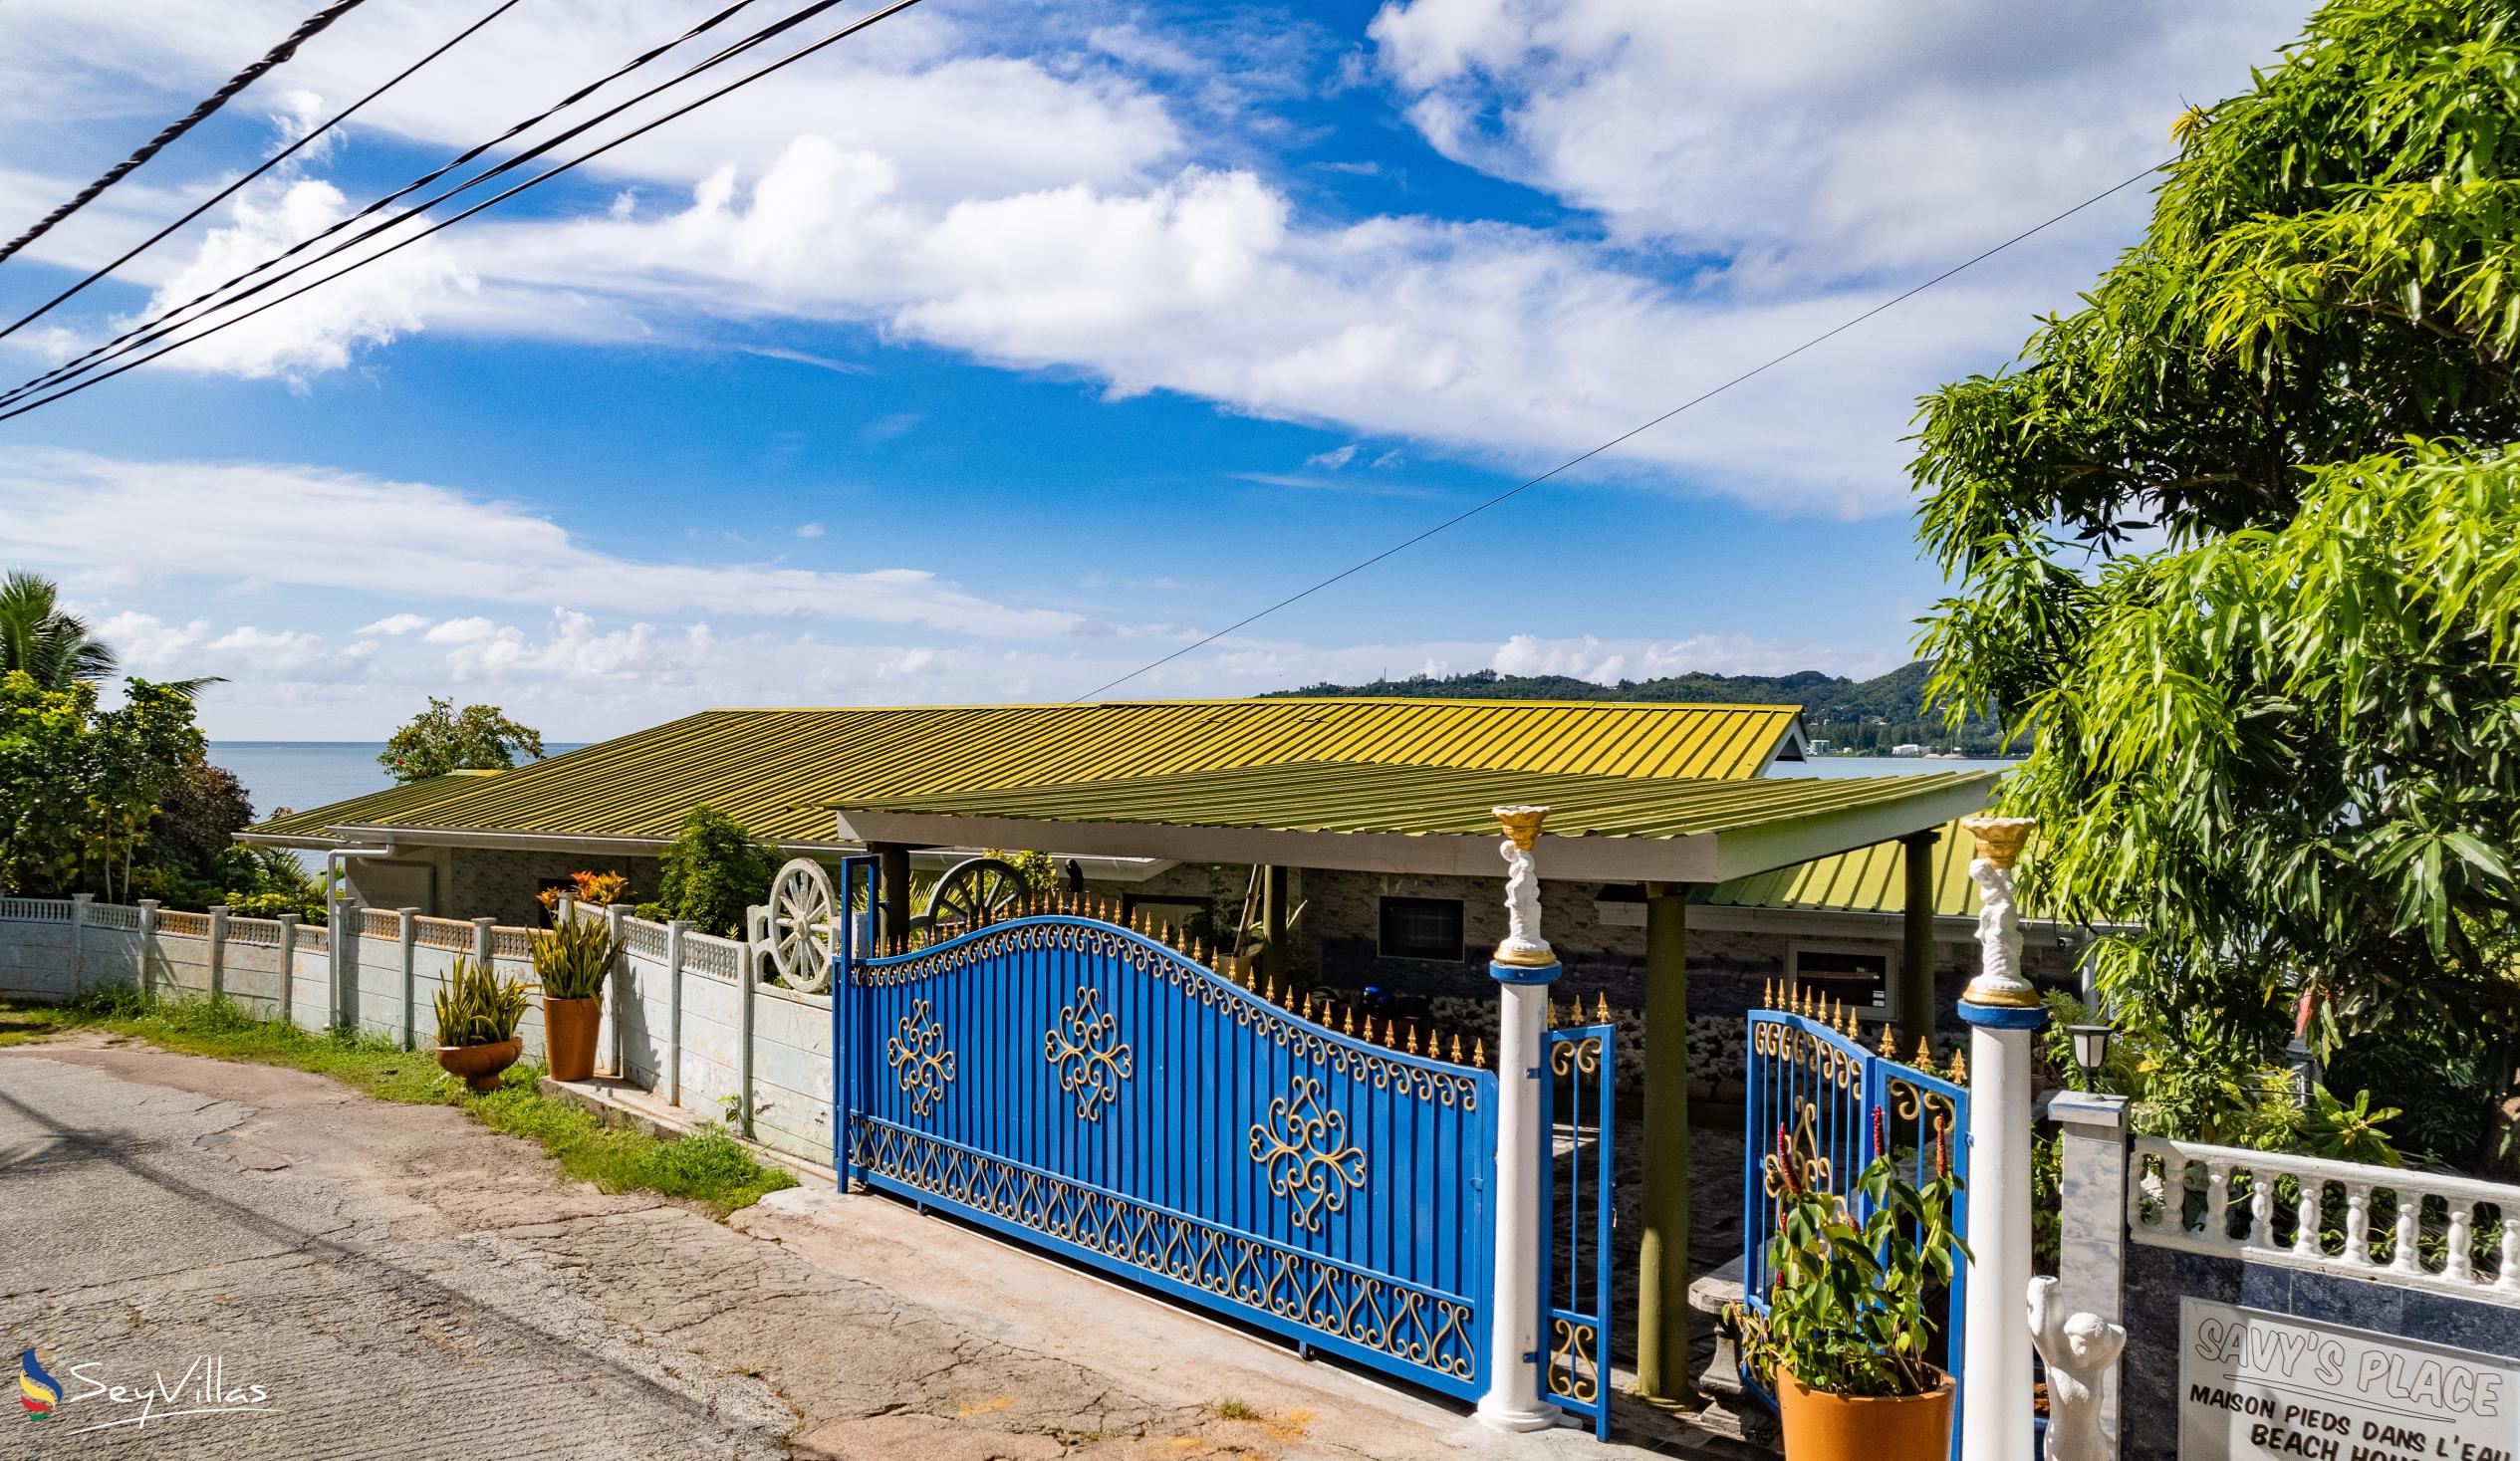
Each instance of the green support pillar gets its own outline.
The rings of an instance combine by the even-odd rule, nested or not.
[[[907,845],[887,844],[872,844],[870,850],[878,855],[879,877],[882,907],[882,933],[885,944],[894,947],[905,947],[908,923],[911,916],[909,851]]]
[[[1638,1396],[1658,1403],[1687,1403],[1695,1394],[1689,1374],[1688,1236],[1689,1161],[1685,883],[1646,884],[1644,1150],[1638,1308]]]
[[[1263,961],[1255,973],[1260,978],[1273,978],[1291,985],[1291,961],[1287,947],[1289,907],[1289,868],[1272,864],[1262,869]]]
[[[1935,911],[1933,850],[1940,833],[1928,831],[1902,837],[1904,883],[1900,993],[1897,1012],[1898,1052],[1902,1059],[1912,1055],[1919,1040],[1931,1040],[1937,1017],[1937,998],[1934,980],[1935,957],[1934,924]]]

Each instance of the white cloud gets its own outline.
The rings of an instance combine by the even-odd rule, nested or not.
[[[825,536],[827,530],[823,524],[817,521],[800,524],[794,531],[794,536],[803,540],[814,540]]]
[[[2041,202],[2068,203],[2167,153],[2166,125],[2185,105],[2233,93],[2301,27],[2302,0],[2239,0],[2201,7],[2172,0],[2065,0],[2026,8],[1999,0],[1775,0],[1752,6],[1674,6],[1658,0],[1389,0],[1370,25],[1380,63],[1404,98],[1412,123],[1447,156],[1543,189],[1602,216],[1622,239],[1781,257],[1800,276],[1832,277],[1872,265],[1938,260],[2007,234]]]
[[[385,635],[401,635],[428,628],[432,621],[425,615],[409,612],[399,612],[377,620],[354,631],[361,635],[380,634]]]
[[[1329,451],[1307,457],[1304,464],[1308,467],[1316,467],[1335,472],[1345,467],[1357,454],[1360,448],[1356,443],[1349,443]]]
[[[1625,654],[1603,652],[1601,641],[1589,634],[1577,640],[1544,642],[1535,635],[1515,634],[1497,648],[1490,662],[1499,673],[1515,675],[1563,675],[1608,684],[1615,683],[1626,660]]]
[[[493,603],[566,604],[632,612],[690,611],[916,625],[940,630],[1041,640],[1108,630],[1073,612],[998,605],[915,568],[833,573],[760,565],[721,565],[630,560],[586,547],[548,518],[443,488],[300,466],[123,461],[70,450],[21,450],[0,464],[0,557],[149,575],[193,575],[213,565],[248,565],[262,584],[349,591],[402,599],[467,599]],[[455,620],[428,631],[433,640],[458,632]],[[387,617],[370,626],[379,633],[401,620]],[[257,507],[250,517],[231,510],[247,500]]]

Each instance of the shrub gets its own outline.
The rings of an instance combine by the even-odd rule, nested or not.
[[[446,988],[435,997],[439,1043],[450,1046],[495,1045],[514,1038],[527,1006],[526,986],[519,981],[499,979],[489,967],[464,956],[456,957]]]
[[[703,931],[718,936],[739,936],[747,906],[764,899],[781,863],[779,853],[755,841],[739,822],[705,804],[688,814],[677,838],[661,854],[660,900],[672,918],[687,919]]]
[[[557,999],[583,999],[599,997],[622,948],[605,924],[585,917],[566,921],[553,929],[535,934],[531,946],[532,963],[546,997]]]

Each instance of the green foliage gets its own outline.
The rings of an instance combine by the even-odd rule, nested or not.
[[[739,936],[746,908],[765,899],[782,860],[778,852],[754,841],[740,823],[708,806],[699,806],[687,816],[675,841],[660,853],[661,879],[659,899],[671,918],[691,920],[702,932],[720,936]]]
[[[14,570],[0,580],[0,672],[25,671],[43,689],[64,690],[77,683],[109,679],[117,672],[117,658],[109,646],[93,637],[85,621],[58,609],[56,585],[35,575]]]
[[[580,917],[563,921],[554,928],[534,934],[531,945],[532,964],[546,997],[557,999],[582,999],[599,997],[622,949],[605,923],[592,918]]]
[[[499,979],[489,966],[460,955],[455,959],[445,988],[437,994],[434,1001],[439,1043],[460,1047],[500,1044],[514,1037],[527,1008],[527,987],[519,981]]]
[[[1766,1323],[1745,1333],[1745,1357],[1763,1372],[1782,1367],[1808,1388],[1850,1396],[1909,1396],[1930,1392],[1941,1378],[1926,1356],[1934,1326],[1928,1299],[1947,1287],[1969,1249],[1951,1225],[1961,1179],[1942,1169],[1919,1187],[1901,1176],[1899,1154],[1886,1149],[1859,1174],[1852,1193],[1841,1195],[1810,1184],[1789,1136],[1781,1129],[1767,1168],[1780,1179],[1779,1229],[1769,1242],[1769,1261],[1775,1277]]]
[[[378,759],[401,784],[462,770],[502,770],[514,767],[518,753],[537,760],[544,754],[541,733],[509,719],[497,706],[475,704],[457,710],[450,699],[430,696],[427,708],[395,731]]]
[[[0,887],[19,895],[60,895],[85,889],[120,898],[130,894],[134,865],[162,800],[200,765],[204,747],[189,695],[178,687],[132,679],[125,682],[123,705],[101,711],[94,684],[79,679],[62,688],[46,688],[22,670],[0,675]]]
[[[1035,851],[1014,851],[990,849],[984,854],[1007,862],[1021,872],[1027,894],[1040,897],[1056,894],[1064,885],[1064,877],[1059,861],[1046,853]]]
[[[2395,1107],[2371,1108],[2371,1092],[2361,1090],[2349,1107],[2324,1087],[2313,1087],[2311,1107],[2296,1119],[2295,1148],[2317,1156],[2376,1165],[2399,1166],[2400,1154],[2381,1124],[2401,1114]]]
[[[2212,1124],[2231,1112],[2216,1070],[2273,1062],[2303,1009],[2322,1057],[2414,1083],[2372,1089],[2409,1109],[2440,1062],[2485,1073],[2459,1098],[2481,1114],[2520,1059],[2520,996],[2511,935],[2520,900],[2509,851],[2520,843],[2520,480],[2507,448],[2520,434],[2511,353],[2520,336],[2514,172],[2520,170],[2520,53],[2504,6],[2469,0],[2335,0],[2259,85],[2188,126],[2146,232],[2072,315],[2047,320],[2014,369],[1949,385],[1924,401],[1919,432],[1920,537],[1958,586],[1924,623],[1936,695],[1951,706],[2035,728],[2039,749],[2003,790],[2004,811],[2042,819],[2041,847],[2025,890],[2046,915],[2142,928],[2103,944],[2099,973],[2117,1008],[2152,1012],[2173,1040],[2223,1048],[2161,1062],[2162,1100]],[[2454,1160],[2473,1154],[2482,1122],[2426,1121]],[[2129,552],[2140,527],[2161,546]]]
[[[242,783],[226,769],[196,761],[181,767],[160,796],[148,826],[146,840],[151,862],[191,877],[205,874],[219,857],[234,849],[233,836],[253,823],[253,809]]]

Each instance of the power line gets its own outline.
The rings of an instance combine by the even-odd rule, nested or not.
[[[335,128],[383,94],[423,68],[522,1],[502,0],[495,8],[386,81],[124,254],[91,273],[0,332],[3,340],[126,264]]]
[[[1497,506],[1800,355],[2136,184],[2167,164],[2151,164],[2116,184],[1953,266],[1629,430],[1507,490],[1478,503],[1345,569],[1198,639],[1071,699],[1067,704],[1085,701],[1205,646]]]
[[[6,260],[152,157],[155,153],[220,109],[231,98],[268,71],[291,59],[300,46],[364,0],[335,0],[303,21],[289,36],[262,57],[234,75],[230,80],[128,156],[13,240],[0,247],[0,261]]]
[[[706,95],[679,106],[626,133],[505,190],[336,271],[195,334],[172,342],[147,355],[66,385],[52,394],[0,411],[0,422],[64,398],[249,319],[331,281],[378,262],[399,250],[576,167],[726,95],[758,81],[920,2],[916,0],[895,0],[890,4],[840,27],[821,38]],[[814,10],[827,8],[838,0],[826,0]]]
[[[403,197],[442,178],[505,141],[510,140],[725,21],[757,0],[735,0],[677,36],[636,56],[543,110],[346,217],[198,295],[0,394],[1,405],[89,370],[98,361],[123,356],[170,333],[177,318],[326,239],[352,227]],[[664,83],[627,101],[336,246],[298,266],[203,311],[204,315],[231,305],[396,225],[410,217],[505,172],[634,105],[771,37],[842,0],[820,0],[806,9],[719,52]]]

